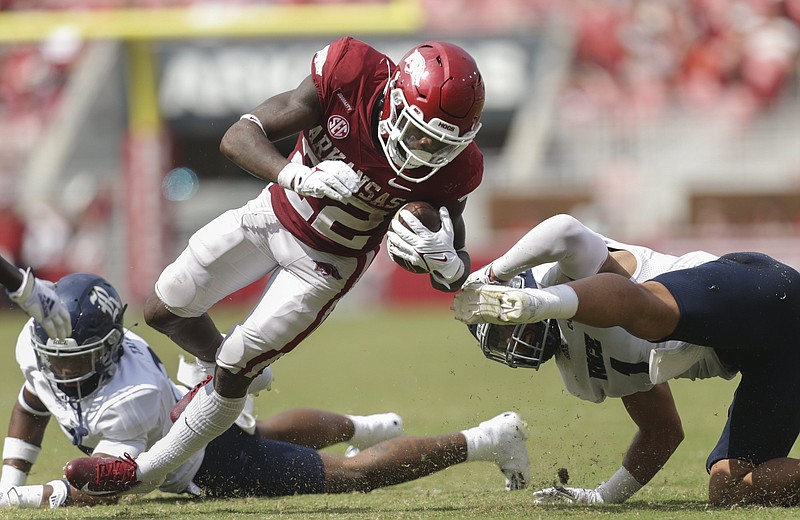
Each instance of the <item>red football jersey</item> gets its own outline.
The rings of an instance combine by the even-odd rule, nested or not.
[[[277,217],[290,232],[314,249],[345,256],[356,256],[377,247],[388,229],[392,215],[407,201],[428,201],[436,207],[453,206],[479,186],[483,173],[483,155],[473,142],[450,163],[443,167],[428,180],[417,184],[397,178],[377,140],[376,102],[383,96],[389,73],[396,66],[388,57],[362,42],[349,37],[335,41],[316,53],[312,61],[312,76],[317,89],[322,110],[320,120],[316,126],[301,133],[290,160],[312,166],[326,160],[340,160],[350,165],[360,177],[358,192],[345,204],[326,198],[304,197],[273,184],[270,188]]]

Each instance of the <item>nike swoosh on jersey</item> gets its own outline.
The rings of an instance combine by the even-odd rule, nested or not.
[[[400,184],[398,184],[395,180],[395,178],[391,178],[388,182],[389,185],[393,187],[407,191],[411,191],[411,188],[409,188]]]

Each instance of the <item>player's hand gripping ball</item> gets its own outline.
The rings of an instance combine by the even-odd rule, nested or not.
[[[435,232],[440,230],[442,225],[440,218],[439,211],[432,205],[426,202],[420,201],[412,201],[401,207],[395,215],[394,219],[403,224],[406,228],[411,229],[409,225],[403,220],[400,214],[402,210],[408,211],[413,215],[427,228],[431,231]],[[392,254],[392,247],[388,246],[389,258],[403,269],[413,273],[422,274],[428,272],[424,265],[418,265],[409,261]]]

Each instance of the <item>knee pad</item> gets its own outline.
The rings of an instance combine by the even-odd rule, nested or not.
[[[197,285],[189,270],[185,268],[185,262],[181,262],[185,252],[178,259],[163,270],[155,285],[155,291],[157,296],[172,313],[182,317],[196,317],[203,313],[195,313],[189,308],[197,296]]]

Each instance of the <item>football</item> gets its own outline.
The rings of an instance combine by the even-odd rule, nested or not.
[[[410,229],[408,225],[404,222],[400,215],[400,210],[406,210],[413,214],[425,227],[434,232],[438,231],[441,227],[441,222],[438,209],[426,202],[420,201],[413,201],[407,203],[401,207],[393,218],[401,223],[406,227]],[[390,258],[398,265],[405,270],[413,273],[420,274],[427,273],[427,271],[419,267],[409,263],[403,259],[390,256]]]

